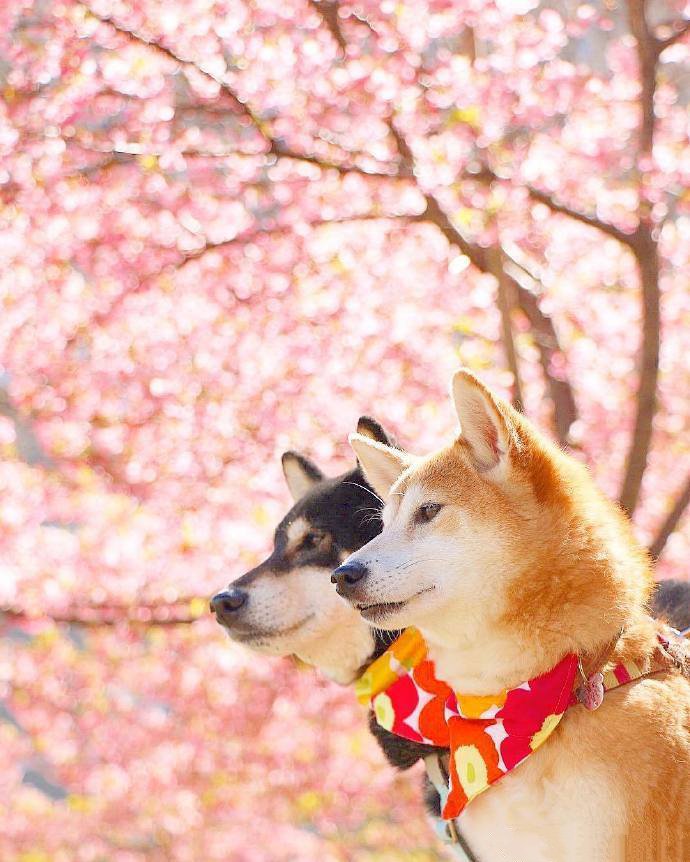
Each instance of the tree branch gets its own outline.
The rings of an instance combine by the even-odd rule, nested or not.
[[[88,143],[76,137],[72,137],[65,140],[65,144],[69,147],[74,147],[89,153],[113,156],[122,159],[124,164],[137,157],[148,156],[159,158],[165,155],[166,151],[134,142],[104,146],[100,146],[95,143]],[[181,156],[195,158],[215,158],[222,159],[235,157],[246,158],[256,157],[256,153],[249,153],[237,150],[223,151],[205,150],[197,148],[186,148],[177,151]]]
[[[560,351],[557,335],[552,321],[541,309],[535,296],[515,279],[506,274],[505,286],[514,292],[519,306],[530,322],[540,356],[540,361],[553,407],[557,437],[562,444],[567,444],[570,427],[578,415],[572,390],[567,380],[558,379],[553,373],[552,360]],[[391,114],[386,120],[389,132],[395,143],[399,156],[397,176],[410,178],[425,200],[425,210],[415,220],[433,223],[443,234],[451,245],[458,248],[481,272],[492,273],[492,266],[489,250],[468,241],[453,224],[434,195],[422,189],[414,173],[414,155],[410,145]],[[321,0],[312,4],[321,12],[328,10],[328,19],[322,14],[325,23],[343,52],[347,50],[347,42],[340,25],[337,0]],[[357,22],[371,30],[371,24],[358,17]],[[501,256],[502,250],[495,246],[493,253]]]
[[[312,154],[305,154],[293,150],[271,135],[266,126],[226,81],[202,69],[194,61],[184,58],[155,39],[144,36],[119,24],[109,16],[98,15],[86,4],[81,4],[95,17],[114,28],[117,32],[154,49],[177,63],[191,68],[215,82],[232,100],[240,112],[250,119],[262,136],[268,148],[268,153],[278,158],[290,158],[313,164],[324,169],[333,169],[343,174],[353,172],[370,176],[413,177],[413,154],[405,138],[396,126],[391,116],[388,120],[388,127],[400,154],[400,162],[389,172],[368,171],[360,166],[333,163]],[[567,441],[569,428],[576,417],[575,401],[569,383],[554,376],[551,369],[553,355],[560,352],[556,332],[552,322],[541,310],[535,296],[516,281],[510,280],[515,287],[518,303],[530,322],[540,354],[541,364],[553,404],[557,435],[563,444]],[[482,272],[490,272],[486,251],[478,245],[469,243],[451,223],[433,196],[425,195],[427,206],[423,219],[436,224],[452,244],[461,249]],[[341,48],[346,42],[340,26],[337,0],[313,3],[321,14],[326,13],[325,23]],[[359,23],[369,24],[358,19]]]
[[[661,555],[669,538],[676,529],[679,523],[690,503],[690,475],[689,475],[678,496],[675,503],[664,520],[659,528],[655,537],[649,548],[649,552],[654,559],[658,559]]]
[[[495,248],[489,249],[488,262],[497,283],[497,302],[501,320],[502,342],[506,356],[507,365],[513,377],[512,398],[512,405],[518,409],[523,409],[524,405],[518,355],[513,334],[512,317],[515,293],[510,278],[506,275],[503,250],[499,242]]]
[[[319,14],[325,26],[338,46],[340,54],[345,57],[347,53],[348,43],[341,25],[339,14],[340,5],[339,0],[309,0],[310,4]],[[410,178],[413,174],[414,159],[413,154],[406,140],[395,125],[393,112],[385,119],[389,132],[394,141],[399,157],[395,176]],[[366,19],[358,16],[353,11],[353,18],[358,24],[363,26],[371,33],[375,34],[375,31]]]
[[[397,169],[394,165],[390,171],[371,170],[356,164],[346,164],[334,162],[314,154],[301,153],[287,146],[277,139],[272,138],[270,144],[268,155],[272,155],[278,158],[286,158],[314,165],[324,170],[334,170],[343,175],[354,173],[367,177],[398,178]]]
[[[370,177],[395,178],[399,176],[395,165],[392,171],[382,171],[370,170],[361,166],[344,164],[329,161],[317,156],[300,153],[277,142],[270,152],[273,156],[292,159],[313,164],[323,169],[332,169],[343,175],[355,172]],[[88,152],[103,154],[109,154],[120,163],[127,163],[138,156],[151,156],[159,158],[165,154],[164,150],[158,150],[134,142],[106,147],[101,147],[83,142],[76,138],[67,139],[66,144],[75,146]],[[236,157],[245,158],[255,158],[259,155],[267,155],[267,153],[260,154],[238,150],[220,152],[195,148],[178,150],[183,157],[194,158],[224,159]]]
[[[655,36],[657,54],[659,54],[667,48],[681,40],[684,36],[690,32],[690,20],[669,22],[660,26],[659,29],[664,30],[670,29],[673,31],[669,36],[663,37]]]
[[[654,128],[655,124],[654,101],[656,86],[656,67],[658,56],[656,39],[649,27],[646,17],[647,0],[627,0],[628,12],[631,31],[635,38],[641,88],[638,157],[651,155],[653,144]]]
[[[642,332],[639,361],[639,378],[636,396],[636,408],[630,447],[627,455],[619,502],[628,515],[632,515],[637,505],[652,439],[653,422],[657,407],[657,391],[661,334],[661,321],[658,247],[650,229],[639,230],[634,251],[637,260],[642,302]]]
[[[393,113],[386,119],[386,122],[389,132],[395,143],[400,158],[399,167],[399,175],[408,178],[414,178],[414,155],[411,148],[404,136],[400,131],[395,123]],[[415,185],[418,185],[415,179]]]
[[[572,219],[603,232],[630,248],[634,240],[634,235],[625,232],[614,225],[596,216],[584,213],[556,200],[548,193],[528,185],[527,190],[532,199],[547,206],[552,212],[568,216]]]
[[[655,237],[651,208],[647,193],[648,166],[652,159],[655,129],[654,103],[658,54],[656,40],[649,28],[646,17],[646,0],[628,0],[628,11],[631,30],[636,40],[640,83],[640,91],[637,164],[638,172],[638,226],[630,245],[636,259],[642,302],[642,336],[638,363],[639,375],[633,431],[625,466],[619,501],[623,509],[632,517],[637,505],[652,438],[654,416],[656,412],[661,328],[658,242]]]
[[[531,328],[531,333],[537,348],[548,395],[552,403],[553,415],[557,440],[564,446],[570,446],[570,436],[571,428],[578,415],[573,389],[565,374],[561,377],[554,373],[553,366],[558,359],[562,365],[563,354],[552,318],[543,312],[533,286],[524,285],[521,279],[510,273],[506,267],[506,273],[516,287],[518,306],[529,321]]]
[[[506,270],[505,275],[507,286],[514,291],[518,305],[529,321],[538,351],[549,397],[552,402],[556,435],[561,445],[568,445],[570,429],[577,416],[577,409],[572,388],[567,379],[556,376],[553,371],[554,359],[562,354],[554,324],[550,317],[541,310],[536,293]],[[451,245],[457,247],[482,272],[491,273],[490,254],[502,253],[499,248],[487,249],[468,241],[452,223],[433,195],[426,194],[426,210],[417,218],[436,225]]]
[[[545,205],[553,212],[567,216],[586,225],[599,230],[629,247],[632,245],[633,235],[625,232],[611,223],[597,216],[585,213],[556,200],[550,193],[526,184],[525,188],[531,198],[536,201]],[[506,179],[498,176],[487,163],[482,162],[479,170],[465,173],[468,179],[489,183]]]
[[[92,16],[128,39],[143,45],[182,66],[190,69],[217,84],[221,90],[232,100],[239,114],[248,119],[262,138],[267,148],[263,155],[278,158],[287,158],[315,165],[324,170],[335,170],[342,174],[357,173],[367,176],[396,177],[395,165],[391,171],[372,170],[353,164],[343,164],[322,158],[315,154],[303,153],[289,147],[272,135],[267,125],[251,107],[247,101],[241,98],[231,85],[224,79],[202,68],[196,61],[182,56],[158,39],[148,36],[124,26],[111,16],[97,13],[85,2],[79,3]]]
[[[262,121],[252,110],[248,103],[239,97],[235,90],[222,78],[202,68],[198,63],[191,59],[183,57],[160,40],[129,28],[119,23],[113,16],[101,14],[92,9],[88,3],[80,1],[80,4],[89,14],[129,40],[144,45],[160,55],[166,57],[181,66],[192,69],[202,76],[216,83],[220,88],[232,101],[240,114],[249,119],[254,126],[265,139],[267,143],[271,142],[270,136],[265,134]]]
[[[182,270],[188,264],[209,252],[237,245],[246,245],[256,240],[262,236],[282,234],[293,232],[297,225],[252,228],[226,240],[206,241],[198,248],[180,255],[178,259],[167,264],[146,275],[131,290],[124,290],[115,297],[108,308],[95,314],[90,321],[90,328],[106,325],[127,298],[145,290],[166,272]],[[415,216],[376,214],[362,214],[333,219],[316,219],[300,224],[313,228],[328,225],[334,225],[361,221],[416,220]],[[81,331],[81,327],[65,341],[65,350],[69,350],[75,343]]]
[[[143,605],[135,608],[127,607],[97,607],[75,608],[72,612],[62,613],[31,614],[17,609],[7,608],[0,608],[0,623],[4,620],[25,623],[45,621],[61,624],[95,627],[113,626],[123,624],[135,626],[163,626],[192,624],[204,616],[185,613],[171,614],[175,606],[158,605],[150,606]]]
[[[185,254],[173,267],[178,271],[190,262],[199,258],[209,251],[225,248],[239,244],[247,244],[265,235],[272,235],[288,233],[295,233],[295,227],[306,226],[310,228],[316,228],[322,226],[371,221],[407,221],[417,218],[409,215],[362,214],[328,219],[315,219],[293,225],[288,225],[269,228],[257,228],[239,235],[231,239],[214,242],[207,241],[200,248]],[[147,277],[147,280],[157,277],[171,267],[165,267],[154,275]]]
[[[6,384],[0,381],[0,415],[5,416],[14,424],[16,443],[16,449],[18,457],[27,464],[31,466],[38,466],[53,470],[56,464],[44,449],[29,420],[20,413],[11,401]]]
[[[338,17],[339,5],[338,0],[309,0],[309,5],[316,10],[324,22],[331,35],[338,45],[343,55],[347,52],[347,42],[342,31]]]
[[[554,213],[564,215],[574,220],[600,231],[616,240],[631,249],[635,240],[635,234],[626,232],[609,222],[595,215],[583,212],[557,200],[550,193],[527,184],[524,187],[529,195],[533,200],[546,206]],[[485,183],[500,182],[510,178],[498,176],[488,164],[481,162],[479,170],[464,172],[467,179]]]

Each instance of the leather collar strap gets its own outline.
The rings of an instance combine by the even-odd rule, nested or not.
[[[590,684],[603,692],[679,664],[669,651],[673,634],[660,638],[659,648],[650,666],[643,668],[632,662],[617,664],[603,674],[598,672],[585,678],[585,685],[579,685],[578,672],[581,663],[575,654],[568,654],[550,671],[513,688],[490,696],[461,695],[435,676],[433,663],[426,658],[426,645],[419,631],[408,629],[365,672],[355,685],[359,699],[373,707],[377,722],[386,730],[415,742],[450,749],[448,797],[443,808],[443,817],[448,820],[458,817],[469,802],[531,755],[552,733],[569,707],[581,703],[595,709],[601,701],[595,695],[589,702],[581,690]]]

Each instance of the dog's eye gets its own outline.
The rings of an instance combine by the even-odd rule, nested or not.
[[[315,549],[321,542],[323,537],[321,535],[314,533],[307,533],[302,539],[298,547],[299,552],[306,552]]]
[[[442,504],[436,503],[426,503],[418,508],[415,514],[415,521],[421,524],[430,522],[438,513],[442,507]]]

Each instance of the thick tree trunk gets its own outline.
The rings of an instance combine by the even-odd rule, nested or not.
[[[638,368],[639,376],[633,432],[626,462],[619,500],[624,510],[632,517],[638,502],[652,437],[658,379],[661,329],[658,243],[655,238],[648,185],[650,165],[652,161],[655,129],[655,112],[654,105],[657,82],[657,65],[661,44],[650,28],[647,18],[647,0],[628,0],[628,13],[631,31],[636,41],[640,87],[637,161],[638,183],[638,227],[630,245],[638,267],[642,312],[642,329]]]
[[[507,365],[513,377],[512,396],[512,405],[519,409],[523,408],[523,399],[518,356],[514,338],[512,323],[512,314],[515,304],[515,292],[504,268],[504,257],[499,243],[499,248],[489,250],[489,257],[490,268],[497,282],[497,303],[501,320],[502,341],[506,357]]]
[[[630,448],[627,456],[622,487],[619,500],[622,507],[631,515],[637,506],[652,439],[654,417],[656,412],[661,328],[658,247],[647,224],[639,228],[635,242],[634,251],[638,266],[642,306],[642,331],[638,373],[639,377],[636,399],[636,410]]]

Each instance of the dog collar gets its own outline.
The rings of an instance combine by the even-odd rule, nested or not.
[[[427,647],[422,635],[410,627],[384,653],[369,666],[354,685],[359,702],[371,705],[378,724],[389,732],[418,743],[449,749],[449,788],[442,815],[447,820],[458,817],[471,801],[532,754],[553,733],[568,707],[581,703],[589,709],[597,709],[605,692],[678,663],[670,647],[672,635],[659,637],[659,647],[650,665],[644,668],[633,662],[619,663],[602,673],[591,673],[578,688],[578,670],[582,673],[582,664],[576,654],[567,654],[555,667],[543,674],[496,695],[480,696],[459,694],[435,676],[434,665],[427,657]]]

